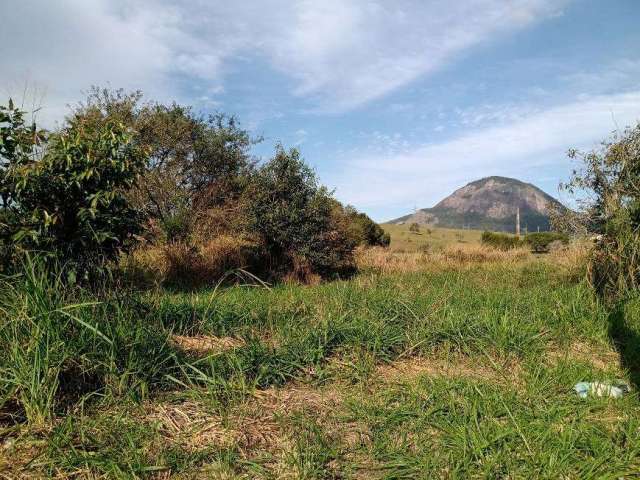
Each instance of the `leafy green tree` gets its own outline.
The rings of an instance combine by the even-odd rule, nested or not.
[[[204,117],[196,115],[191,108],[176,104],[166,105],[142,101],[142,93],[92,87],[86,100],[77,107],[70,118],[70,122],[92,123],[96,125],[111,121],[120,122],[130,127],[135,133],[133,139],[135,143],[149,152],[143,175],[137,186],[128,193],[131,202],[149,218],[160,223],[169,237],[180,237],[188,235],[194,224],[201,221],[201,216],[209,210],[236,201],[243,191],[255,163],[249,153],[250,147],[261,139],[251,137],[247,131],[242,129],[235,118],[219,114]]]
[[[258,236],[268,252],[270,263],[281,273],[294,269],[306,268],[312,272],[324,276],[349,272],[354,269],[353,256],[355,242],[347,235],[344,226],[337,221],[335,214],[335,201],[324,187],[320,186],[312,169],[305,164],[296,149],[285,151],[282,147],[278,147],[274,158],[264,165],[257,169],[246,192],[249,231]]]
[[[10,262],[13,256],[14,248],[12,236],[13,232],[10,226],[16,223],[16,191],[17,183],[14,177],[13,172],[19,169],[26,169],[37,158],[38,152],[37,146],[45,139],[45,132],[38,131],[34,125],[27,125],[24,117],[26,113],[15,107],[11,99],[6,106],[0,105],[0,268],[5,268]]]
[[[3,150],[2,191],[6,222],[3,226],[2,237],[4,243],[18,248],[46,250],[84,270],[101,265],[113,258],[122,250],[126,250],[140,227],[140,216],[125,198],[125,192],[133,187],[138,176],[142,171],[146,158],[143,151],[133,142],[132,134],[124,125],[114,122],[99,124],[75,122],[48,136],[44,143],[34,127],[30,127],[28,138],[22,120],[24,114],[10,107],[3,114],[14,119],[2,133]]]
[[[344,208],[344,213],[347,217],[350,224],[350,229],[358,245],[371,246],[378,246],[387,247],[390,243],[390,235],[387,233],[365,213],[359,212],[352,206],[348,206]]]

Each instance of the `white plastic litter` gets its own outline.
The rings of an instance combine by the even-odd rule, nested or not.
[[[575,385],[574,388],[580,398],[586,398],[590,395],[600,397],[606,397],[619,398],[626,394],[630,391],[630,386],[624,381],[621,380],[614,383],[596,382],[580,382]]]

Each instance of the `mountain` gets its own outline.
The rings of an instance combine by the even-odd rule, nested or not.
[[[433,207],[422,209],[389,222],[393,224],[400,224],[406,222],[452,228],[467,228],[511,232],[515,232],[516,214],[518,206],[520,210],[520,223],[522,231],[547,231],[550,226],[549,214],[550,208],[564,208],[558,201],[535,186],[512,178],[492,176],[474,181],[459,189]]]

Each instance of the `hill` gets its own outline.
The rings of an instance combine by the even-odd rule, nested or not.
[[[532,184],[508,177],[492,176],[474,181],[457,190],[433,207],[421,209],[413,213],[388,222],[392,224],[414,223],[450,228],[480,229],[513,232],[515,228],[517,208],[520,208],[520,223],[523,231],[547,231],[550,226],[549,213],[551,208],[564,208],[560,202]]]

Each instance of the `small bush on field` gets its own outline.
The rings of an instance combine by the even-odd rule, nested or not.
[[[485,231],[482,235],[481,240],[483,245],[490,246],[497,249],[505,251],[510,249],[517,248],[522,246],[522,240],[516,236],[508,234]]]
[[[390,234],[386,232],[366,214],[358,211],[354,208],[349,206],[343,209],[343,213],[347,218],[348,228],[351,236],[357,245],[368,246],[377,246],[386,247],[390,245]]]
[[[420,233],[420,226],[419,224],[414,222],[410,225],[409,230],[412,233]]]
[[[524,237],[524,242],[530,246],[533,252],[538,253],[546,253],[553,249],[553,245],[556,244],[567,245],[569,242],[569,238],[567,234],[552,232],[538,232],[534,233],[528,234]]]

